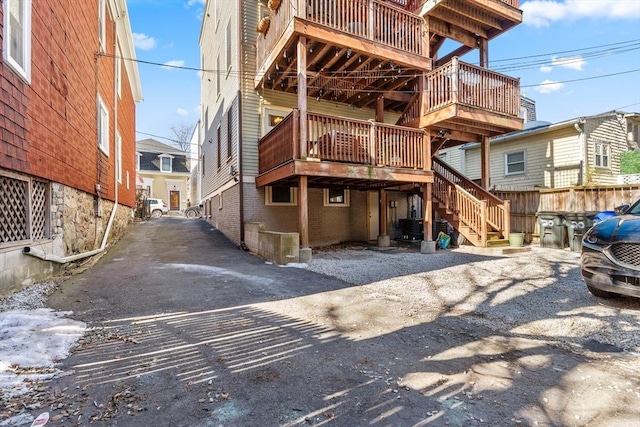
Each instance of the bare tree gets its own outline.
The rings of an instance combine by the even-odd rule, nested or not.
[[[173,125],[169,128],[172,132],[174,137],[174,141],[178,146],[179,149],[185,152],[190,152],[190,143],[192,134],[195,126],[190,126],[183,124],[178,125]]]

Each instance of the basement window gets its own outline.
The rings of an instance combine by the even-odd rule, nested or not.
[[[350,197],[349,190],[345,189],[333,188],[328,189],[324,189],[323,192],[324,206],[345,207],[350,206]]]
[[[265,190],[265,204],[273,206],[297,206],[297,187],[268,186]]]

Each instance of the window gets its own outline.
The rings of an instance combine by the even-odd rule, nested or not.
[[[520,152],[505,153],[505,175],[524,174],[525,172],[525,151],[518,151]]]
[[[268,186],[265,190],[265,205],[288,206],[297,206],[297,187],[288,187]]]
[[[330,189],[324,189],[324,206],[329,206],[348,207],[350,204],[350,197],[349,190],[336,188],[332,188]]]
[[[116,131],[115,151],[116,149],[116,166],[117,182],[122,184],[122,142],[120,133]]]
[[[119,48],[118,49],[118,54],[116,58],[114,58],[115,62],[115,74],[116,83],[118,98],[122,98],[122,88],[121,77],[122,55]]]
[[[218,209],[221,210],[223,209],[223,193],[220,193],[218,196]]]
[[[106,0],[99,0],[98,5],[99,10],[98,11],[98,34],[101,52],[106,52]]]
[[[222,155],[221,150],[221,143],[222,145],[221,138],[221,127],[222,126],[218,125],[217,130],[217,165],[218,171],[221,167],[221,163],[222,165],[221,159]]]
[[[201,172],[203,177],[205,174],[205,164],[206,166],[205,159],[205,155],[202,155],[201,164]]]
[[[98,144],[100,148],[104,153],[104,154],[109,155],[109,113],[107,107],[100,96],[98,94],[98,119],[97,117],[98,125]]]
[[[4,17],[3,28],[3,58],[14,71],[16,72],[28,83],[30,82],[31,60],[31,0],[3,0]]]
[[[265,135],[278,124],[283,121],[286,116],[292,111],[288,109],[284,109],[269,107],[263,110],[262,122],[263,130],[263,135]]]
[[[161,172],[167,173],[171,173],[172,171],[172,160],[173,156],[172,156],[164,154],[159,156],[160,160],[160,168]]]
[[[221,68],[220,67],[220,56],[219,53],[216,59],[216,92],[218,99],[221,93],[221,81],[220,77],[221,73],[219,72]]]
[[[232,153],[233,131],[233,119],[232,110],[230,109],[228,113],[227,120],[227,161],[230,161],[232,158]]]
[[[610,152],[610,148],[609,144],[598,142],[595,145],[595,166],[597,167],[608,168],[610,164],[609,165]]]
[[[226,62],[227,76],[232,66],[232,53],[231,32],[231,23],[230,21],[227,25],[226,30]]]

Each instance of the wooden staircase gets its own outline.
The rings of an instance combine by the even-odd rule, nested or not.
[[[485,247],[507,246],[510,229],[510,206],[509,201],[503,201],[466,177],[436,157],[433,160],[434,183],[433,187],[434,209],[474,246]]]

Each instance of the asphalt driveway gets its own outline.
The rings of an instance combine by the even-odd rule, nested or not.
[[[42,395],[55,425],[262,426],[310,425],[451,426],[587,425],[594,426],[640,425],[640,385],[637,355],[602,352],[596,357],[506,330],[500,333],[452,314],[428,315],[429,306],[410,314],[398,300],[382,294],[373,305],[359,306],[364,288],[303,269],[276,267],[242,251],[204,221],[167,217],[136,224],[95,266],[68,280],[47,302],[51,308],[74,311],[73,318],[86,322],[90,329],[70,357],[61,362],[62,374],[42,385]]]

